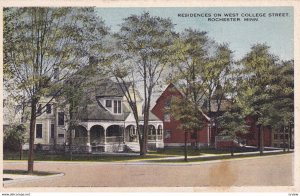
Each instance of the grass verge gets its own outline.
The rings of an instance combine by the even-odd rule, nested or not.
[[[83,161],[108,162],[112,162],[125,161],[149,159],[161,158],[163,156],[159,155],[151,154],[144,156],[139,156],[138,154],[134,155],[125,155],[119,154],[121,155],[100,154],[73,154],[72,157],[72,161]],[[69,154],[63,154],[65,153],[57,154],[36,153],[34,155],[34,160],[37,161],[70,161],[71,159]],[[20,160],[19,157],[19,153],[10,152],[8,153],[4,153],[4,160]],[[28,153],[24,152],[21,160],[27,160],[28,158]]]
[[[187,162],[182,158],[183,159],[164,159],[148,160],[148,162],[155,163],[183,163],[197,162],[201,162],[219,160],[227,160],[241,158],[257,157],[261,157],[275,155],[286,154],[291,153],[293,152],[282,152],[266,153],[262,155],[258,154],[260,153],[258,152],[259,153],[251,154],[235,155],[233,156],[226,154],[213,157],[196,157],[198,158],[189,157]]]
[[[7,174],[22,175],[28,175],[28,171],[26,170],[3,170],[3,174]],[[34,171],[32,175],[41,176],[46,176],[50,175],[59,174],[59,173],[50,172],[38,171]]]

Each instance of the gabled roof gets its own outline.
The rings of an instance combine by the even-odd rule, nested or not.
[[[124,103],[122,107],[123,109],[123,114],[119,114],[115,115],[110,112],[103,107],[98,101],[98,98],[107,97],[115,97],[122,98],[124,95],[118,83],[115,82],[108,78],[103,78],[105,79],[91,79],[91,81],[88,81],[93,83],[93,89],[86,89],[86,91],[81,102],[81,106],[79,110],[79,119],[84,120],[82,121],[93,120],[99,120],[118,121],[122,121],[126,119],[130,113],[130,111],[126,106],[125,108]]]
[[[183,97],[184,97],[184,94],[172,83],[170,83],[165,89],[156,101],[156,103],[160,100],[164,98],[167,91],[172,91],[179,94]],[[210,121],[210,119],[201,109],[200,111],[201,113],[206,120]],[[154,109],[155,105],[154,107],[151,109]]]
[[[96,86],[95,93],[97,97],[123,97],[124,95],[124,94],[119,84],[115,82],[110,79],[105,79],[107,80],[98,81]],[[126,83],[127,87],[131,86],[130,85],[130,83]],[[125,88],[124,86],[123,89]]]
[[[82,121],[93,120],[99,120],[118,121],[122,121],[126,119],[130,113],[130,112],[123,104],[123,114],[114,115],[108,111],[104,108],[99,105],[96,99],[95,99],[91,102],[93,103],[88,104],[83,107],[81,107],[79,113],[79,117]]]
[[[172,83],[170,83],[170,84],[166,86],[160,95],[156,100],[156,103],[161,99],[163,98],[167,91],[173,91],[178,93],[183,96],[184,96],[182,92]]]

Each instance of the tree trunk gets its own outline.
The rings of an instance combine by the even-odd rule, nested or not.
[[[185,139],[184,152],[184,161],[188,162],[186,161],[188,161],[187,156],[188,152],[187,154],[187,141],[188,133],[189,132],[185,131]]]
[[[69,153],[70,161],[74,160],[73,159],[72,152],[72,132],[75,127],[74,124],[75,124],[74,122],[75,118],[74,120],[75,117],[73,109],[74,111],[74,99],[72,99],[72,101],[70,105],[69,111],[70,117],[69,135]]]
[[[143,135],[143,155],[146,155],[147,154],[147,150],[148,136],[148,123],[146,119],[148,118],[146,114],[144,112],[144,117],[145,115],[144,120]]]
[[[288,143],[289,143],[288,146],[288,153],[290,151],[291,145],[291,130],[292,128],[290,123],[289,126],[289,132],[288,136],[289,134]]]
[[[144,156],[145,155],[144,151],[144,147],[143,142],[139,142],[140,148],[140,156]],[[140,139],[143,140],[143,138]]]
[[[264,145],[264,130],[262,129],[264,129],[263,125],[261,125],[259,126],[260,138],[260,155],[263,155]]]
[[[285,137],[286,133],[285,129],[286,130],[284,126],[283,129],[283,152],[286,152],[286,138]]]
[[[72,152],[72,142],[73,144],[72,139],[73,141],[72,134],[72,130],[73,132],[72,127],[69,131],[69,151],[70,161],[74,160],[73,159]]]
[[[232,138],[231,143],[231,156],[234,156],[234,140]]]
[[[57,144],[57,134],[58,136],[57,131],[57,126],[54,126],[54,131],[53,144],[53,148],[54,152],[56,152]],[[53,123],[57,125],[58,124],[58,120],[56,116],[57,114],[57,109],[56,108],[58,107],[53,107],[53,111],[55,118],[55,122]]]
[[[38,100],[36,99],[32,99],[31,104],[31,112],[30,125],[29,142],[29,147],[28,164],[28,172],[29,174],[33,174],[34,164],[34,158],[33,160],[34,153],[34,139],[35,133],[36,115],[36,105],[38,102]]]
[[[139,141],[140,151],[140,156],[144,156],[145,155],[144,150],[144,137],[142,132],[141,134],[141,130],[140,127],[138,128],[137,129]],[[138,124],[137,126],[139,126]]]

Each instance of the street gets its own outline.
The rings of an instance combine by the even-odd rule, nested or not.
[[[63,172],[64,176],[45,178],[41,180],[36,180],[11,184],[6,184],[5,187],[192,187],[215,186],[284,186],[293,185],[293,167],[294,155],[291,153],[289,154],[239,159],[182,164],[136,163],[111,163],[89,162],[85,163],[79,162],[35,162],[34,169],[40,171]],[[4,161],[4,169],[19,169],[26,170],[27,166],[27,162],[8,162]]]

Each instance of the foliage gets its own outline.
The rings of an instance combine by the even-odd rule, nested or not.
[[[83,66],[88,59],[87,57],[90,53],[95,52],[101,47],[101,35],[105,34],[106,30],[102,23],[93,14],[93,8],[21,8],[6,8],[4,11],[4,64],[5,86],[10,94],[21,94],[23,99],[30,103],[32,97],[38,99],[43,96],[56,93],[60,87],[60,82],[70,76],[73,71]]]
[[[20,144],[21,146],[25,143],[26,139],[26,129],[24,125],[22,124],[14,124],[12,125],[11,125],[5,129],[4,128],[3,146],[4,150],[7,151],[5,150],[19,151],[20,149]]]
[[[216,126],[222,130],[221,134],[219,135],[226,135],[231,137],[233,141],[237,136],[237,134],[240,134],[247,133],[249,128],[246,124],[245,118],[247,117],[243,114],[242,108],[236,103],[233,103],[229,110],[228,110],[220,116],[216,118]]]
[[[33,153],[35,122],[38,115],[37,106],[41,98],[46,96],[50,97],[49,102],[61,94],[62,86],[62,81],[68,78],[80,68],[86,65],[90,55],[98,51],[101,46],[101,35],[105,34],[107,29],[104,27],[103,22],[96,17],[93,8],[31,8],[28,7],[24,8],[4,8],[4,84],[10,96],[18,97],[29,106],[31,110],[30,117],[30,134],[29,145],[30,155],[28,161],[28,168],[29,172],[33,173]],[[45,109],[46,105],[41,110]]]
[[[203,127],[204,125],[204,120],[203,115],[199,109],[197,109],[197,104],[196,106],[189,100],[184,97],[183,98],[179,97],[173,97],[171,101],[171,105],[170,112],[171,113],[173,118],[180,121],[180,127],[182,130],[190,132],[191,131],[197,131]]]
[[[147,154],[147,144],[148,126],[150,107],[152,93],[154,88],[158,83],[162,73],[168,62],[168,57],[170,53],[170,47],[172,43],[174,33],[173,30],[174,25],[172,23],[170,19],[165,19],[160,17],[152,16],[147,12],[140,15],[132,15],[124,19],[124,21],[121,25],[121,28],[118,34],[116,34],[117,46],[121,53],[119,54],[129,63],[131,68],[128,70],[134,70],[134,76],[131,78],[135,78],[134,82],[139,81],[141,86],[143,87],[143,92],[144,104],[143,109],[144,123],[143,130],[139,131],[138,128],[138,133],[140,141],[141,155]],[[119,71],[117,75],[120,76],[120,73],[125,73],[125,75],[121,74],[123,78],[130,73],[126,74],[126,70],[121,72]],[[133,111],[136,109],[132,106]],[[118,66],[126,66],[126,64]]]
[[[257,44],[252,47],[251,50],[241,61],[244,67],[243,72],[245,76],[244,80],[242,84],[243,88],[239,95],[239,101],[245,109],[248,115],[256,116],[258,119],[257,123],[265,126],[270,125],[271,120],[269,114],[269,110],[272,106],[272,98],[271,87],[276,76],[276,67],[278,63],[278,57],[274,56],[269,53],[269,47],[263,44]]]
[[[266,44],[257,44],[252,47],[250,52],[240,61],[243,66],[244,81],[241,84],[242,87],[239,93],[238,100],[243,107],[247,115],[254,117],[256,120],[256,124],[260,127],[261,139],[260,137],[261,149],[261,153],[262,155],[263,143],[263,127],[269,126],[274,130],[285,129],[293,123],[294,114],[293,107],[294,109],[293,78],[293,61],[280,62],[278,57],[271,54],[270,55],[269,48]]]

